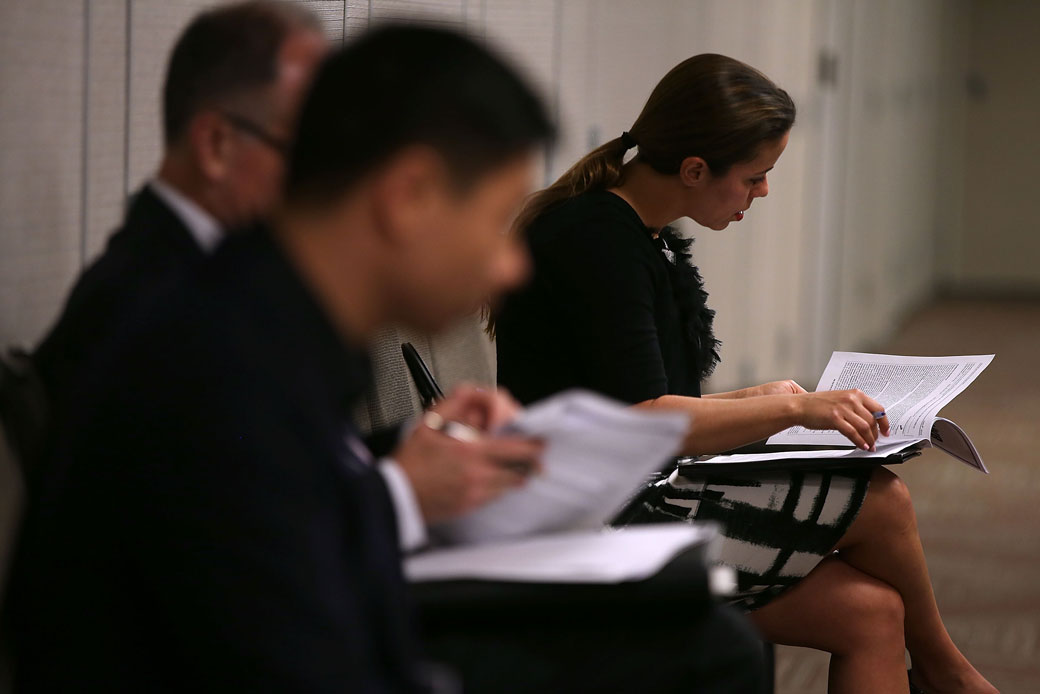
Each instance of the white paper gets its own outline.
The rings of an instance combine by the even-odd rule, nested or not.
[[[430,550],[405,559],[405,574],[410,581],[455,580],[467,579],[562,583],[613,583],[642,580],[655,574],[686,548],[711,541],[718,535],[714,526],[682,523],[670,523],[588,531],[579,531],[485,544],[461,546]]]
[[[608,522],[651,472],[662,469],[668,460],[678,452],[690,422],[689,415],[679,412],[649,412],[635,409],[595,394],[579,391],[568,391],[531,406],[507,427],[507,431],[540,438],[547,443],[543,459],[544,473],[528,481],[523,488],[508,493],[496,501],[461,518],[434,528],[434,536],[449,543],[472,543],[580,528],[597,528]]]
[[[792,459],[802,460],[807,459],[832,459],[837,462],[860,459],[884,458],[905,448],[909,445],[907,441],[903,440],[892,442],[886,441],[877,443],[875,452],[866,451],[859,449],[828,449],[723,455],[718,455],[702,461],[698,461],[697,465],[708,466],[714,464],[753,463],[785,460]]]
[[[988,470],[976,448],[967,435],[957,424],[943,417],[937,417],[929,439],[911,441],[882,439],[878,442],[874,452],[851,448],[840,448],[786,451],[723,455],[714,456],[708,459],[695,461],[701,470],[709,471],[712,464],[743,464],[752,465],[764,462],[791,460],[800,461],[808,459],[819,460],[822,467],[829,460],[837,464],[851,460],[862,460],[874,458],[884,458],[916,443],[924,448],[935,447],[970,466],[988,474]]]
[[[891,434],[887,441],[902,441],[929,440],[938,412],[969,385],[991,362],[994,355],[943,357],[920,357],[841,352],[834,352],[817,386],[816,391],[839,390],[858,388],[881,404],[889,418]],[[849,445],[850,441],[837,431],[815,431],[800,427],[792,427],[769,438],[768,444]]]

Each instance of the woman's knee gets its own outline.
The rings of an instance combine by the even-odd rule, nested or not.
[[[903,531],[916,527],[916,519],[910,491],[904,481],[897,475],[885,468],[879,466],[872,476],[868,492],[868,497],[875,509],[882,517],[884,523],[896,530]]]
[[[750,618],[769,640],[788,645],[812,647],[839,655],[851,655],[866,652],[900,654],[903,648],[904,608],[901,596],[895,588],[852,567],[840,559],[838,555],[825,560],[801,582],[766,606],[749,614]]]
[[[841,616],[843,637],[838,645],[838,652],[850,652],[868,648],[872,650],[889,648],[900,651],[904,648],[904,628],[905,610],[901,596],[895,588],[880,581],[860,582],[849,588]]]

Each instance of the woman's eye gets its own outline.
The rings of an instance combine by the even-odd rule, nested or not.
[[[760,177],[756,178],[750,179],[750,183],[753,185],[757,185],[765,180],[765,177]]]

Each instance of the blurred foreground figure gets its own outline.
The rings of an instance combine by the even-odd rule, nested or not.
[[[56,408],[51,438],[60,438],[62,424],[75,415],[92,357],[109,339],[127,339],[141,327],[152,303],[166,301],[192,286],[202,266],[228,233],[241,232],[272,213],[281,198],[289,149],[302,99],[327,46],[319,19],[296,4],[274,0],[249,0],[202,12],[188,25],[173,48],[164,85],[163,125],[166,148],[158,173],[134,197],[123,228],[113,236],[106,251],[80,278],[60,319],[33,357]],[[487,455],[497,451],[491,442],[465,456],[454,446],[418,431],[378,467],[391,491],[404,547],[415,547],[426,541],[425,525],[484,501],[522,480],[503,476],[498,469],[489,478],[459,480],[470,468],[487,469]],[[455,415],[488,427],[515,408],[510,398],[465,388],[442,405]],[[391,451],[403,437],[393,430],[377,432],[370,438],[380,456]]]
[[[532,183],[534,152],[552,133],[542,105],[511,71],[473,42],[443,31],[391,26],[369,34],[325,62],[303,109],[287,172],[284,201],[268,223],[229,237],[193,281],[140,308],[127,324],[134,326],[99,351],[29,514],[13,580],[18,686],[23,690],[185,691],[406,692],[428,689],[399,562],[401,537],[389,484],[360,439],[348,412],[370,380],[364,345],[377,328],[392,322],[432,331],[525,279],[528,259],[515,237],[505,233]],[[576,683],[598,681],[618,691],[752,691],[758,681],[757,642],[732,614],[709,611],[700,625],[650,625],[659,638],[578,642],[571,653],[539,654]],[[537,458],[538,444],[514,438],[459,443],[422,425],[394,453],[413,483],[426,521],[458,514],[517,484],[514,472],[486,461]],[[475,691],[533,690],[561,682],[525,671],[526,657],[489,676],[486,638]],[[467,392],[443,403],[441,415],[488,428],[506,403]],[[463,655],[453,665],[466,677],[478,667]],[[470,466],[439,466],[446,450]],[[425,467],[433,480],[415,483]]]

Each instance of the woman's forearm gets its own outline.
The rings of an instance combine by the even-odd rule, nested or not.
[[[807,392],[798,383],[792,380],[781,380],[736,390],[704,395],[702,397],[713,399],[739,399],[769,395],[797,394]]]
[[[797,423],[797,404],[793,397],[788,395],[775,395],[741,398],[701,398],[667,395],[635,405],[641,408],[686,411],[692,416],[691,426],[683,445],[682,454],[695,455],[724,452],[766,438]]]
[[[755,395],[755,387],[750,387],[737,390],[702,395],[703,398],[714,399],[742,399]]]
[[[791,426],[799,425],[818,430],[837,430],[857,446],[865,450],[872,450],[879,435],[888,436],[890,426],[882,405],[858,390],[762,395],[737,399],[715,398],[701,398],[667,395],[640,403],[635,406],[650,409],[681,410],[691,415],[691,424],[681,452],[687,456],[727,451],[765,438]]]

